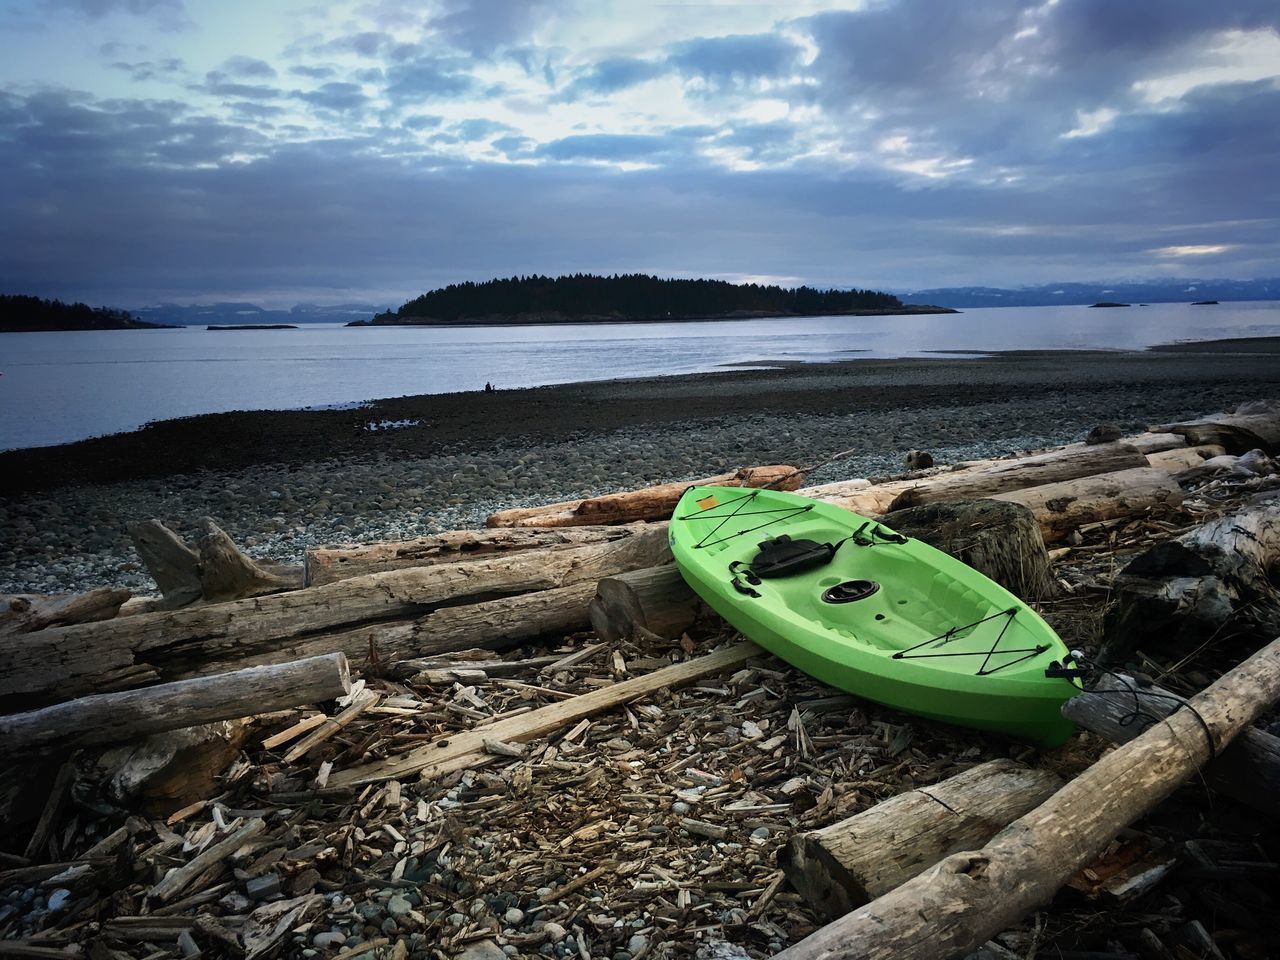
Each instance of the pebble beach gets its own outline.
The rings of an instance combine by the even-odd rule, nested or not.
[[[156,423],[140,431],[68,445],[0,453],[0,591],[51,593],[117,584],[143,594],[155,589],[128,541],[126,526],[134,520],[157,517],[187,536],[200,516],[210,515],[254,558],[299,564],[306,546],[398,539],[481,525],[491,511],[699,477],[756,464],[821,465],[808,476],[811,483],[898,473],[909,450],[928,450],[939,464],[1006,454],[1079,440],[1098,422],[1113,423],[1125,432],[1232,408],[1239,402],[1280,395],[1276,341],[1253,339],[1233,351],[1229,342],[1170,351],[1003,354],[978,359],[858,360],[640,380],[621,379],[535,389],[398,398],[347,410],[220,414]]]

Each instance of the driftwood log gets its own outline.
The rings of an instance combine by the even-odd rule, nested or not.
[[[706,610],[705,605],[685,582],[674,563],[624,573],[600,580],[589,606],[590,622],[600,640],[612,643],[638,638],[677,639],[692,626],[700,613]]]
[[[1139,467],[1106,474],[992,495],[991,499],[1022,503],[1035,513],[1045,544],[1058,542],[1082,525],[1111,519],[1136,517],[1159,511],[1172,510],[1182,504],[1182,490],[1168,473],[1149,467]]]
[[[894,511],[885,520],[896,531],[933,546],[971,566],[1024,600],[1048,599],[1056,593],[1048,556],[1035,515],[1022,504],[989,500],[937,503]]]
[[[203,517],[197,522],[202,534],[196,545],[199,561],[199,573],[202,599],[207,602],[223,602],[300,588],[303,584],[301,575],[292,572],[287,576],[257,563],[241,552],[230,537],[210,517]]]
[[[519,553],[480,560],[390,571],[295,591],[224,603],[133,616],[112,621],[45,630],[15,638],[0,638],[0,660],[9,667],[0,677],[0,708],[11,712],[79,696],[206,674],[209,661],[234,662],[287,647],[305,637],[369,627],[396,619],[417,618],[441,606],[562,587],[664,562],[670,558],[665,529],[655,529],[612,543],[591,544],[530,557]]]
[[[1280,699],[1280,640],[1275,640],[1190,701],[1195,713],[1186,708],[1106,755],[1031,812],[1013,822],[980,850],[954,854],[887,894],[833,922],[776,956],[788,960],[913,957],[917,960],[939,960],[965,954],[1045,902],[1075,872],[1092,861],[1125,826],[1145,814],[1208,762],[1213,749],[1219,752]]]
[[[27,633],[52,627],[108,620],[118,615],[121,607],[132,596],[128,590],[104,587],[77,594],[53,595],[18,594],[0,597],[0,635]]]
[[[1280,567],[1280,495],[1256,505],[1203,525],[1174,540],[1159,544],[1129,562],[1113,581],[1113,605],[1106,620],[1106,640],[1098,654],[1103,663],[1120,663],[1138,647],[1148,645],[1165,654],[1178,655],[1201,646],[1206,640],[1224,641],[1231,637],[1260,638],[1280,633],[1280,593],[1276,586],[1276,572]]]
[[[371,624],[359,628],[291,639],[254,653],[233,652],[230,656],[211,645],[203,662],[204,671],[234,669],[237,665],[281,663],[331,652],[344,652],[362,673],[379,675],[402,660],[475,649],[501,650],[542,637],[558,637],[590,627],[588,608],[597,586],[588,580],[562,587],[474,603],[442,607],[414,620]]]
[[[1096,445],[1075,445],[1033,456],[968,465],[963,469],[924,478],[902,492],[890,503],[889,511],[943,501],[975,499],[1022,489],[1149,465],[1146,456],[1135,447],[1120,442]]]
[[[1133,446],[1147,455],[1186,446],[1187,442],[1186,438],[1178,434],[1162,431],[1158,432],[1149,432],[1120,438],[1119,442]]]
[[[0,717],[0,758],[28,756],[107,743],[126,741],[156,733],[334,699],[350,691],[350,677],[346,658],[339,653],[273,666],[259,667],[123,692],[85,697],[30,712]]]
[[[761,487],[793,491],[801,486],[804,475],[791,466],[771,465],[755,467],[692,481],[665,484],[591,498],[566,501],[533,508],[517,508],[494,513],[486,519],[486,527],[564,526],[610,524],[668,519],[684,491],[693,486]]]
[[[1200,466],[1207,460],[1225,453],[1225,448],[1215,445],[1200,445],[1193,447],[1186,447],[1151,453],[1146,455],[1149,466],[1176,475],[1185,470]]]
[[[130,524],[127,529],[139,555],[163,596],[158,605],[164,609],[174,609],[198,601],[202,595],[198,554],[176,533],[156,518]]]
[[[1159,429],[1183,436],[1190,445],[1210,444],[1224,446],[1228,453],[1240,455],[1258,447],[1271,454],[1280,453],[1280,404],[1263,402],[1249,407],[1261,412],[1219,414],[1193,421],[1168,425]]]
[[[981,764],[939,783],[900,794],[844,821],[794,836],[779,857],[790,883],[810,905],[830,920],[839,917],[889,891],[951,854],[985,844],[998,830],[1039,805],[1062,786],[1062,780],[1050,771],[1029,768],[1005,758]]]
[[[1149,726],[1179,709],[1186,699],[1154,685],[1144,686],[1125,674],[1114,674],[1101,678],[1093,690],[1076,695],[1063,705],[1063,715],[1076,724],[1115,743],[1125,743],[1137,736]],[[1280,795],[1280,738],[1254,727],[1248,727],[1204,770],[1207,785],[1238,801],[1270,816],[1280,816],[1276,800]]]
[[[637,528],[626,526],[585,526],[550,529],[534,528],[509,528],[451,531],[410,540],[335,547],[311,547],[306,550],[304,564],[306,585],[316,586],[367,574],[408,567],[475,559],[505,552],[581,545],[621,539],[631,535]]]
[[[202,535],[194,548],[159,520],[153,519],[131,524],[128,529],[141,558],[161,591],[164,599],[156,603],[156,609],[176,609],[198,601],[221,602],[288,590],[302,586],[302,578],[297,572],[260,565],[242,553],[231,538],[208,516],[197,521]]]

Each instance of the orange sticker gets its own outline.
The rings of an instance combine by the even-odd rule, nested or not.
[[[721,502],[713,495],[709,495],[695,502],[701,510],[706,510],[718,506]]]

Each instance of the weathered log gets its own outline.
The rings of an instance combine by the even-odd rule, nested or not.
[[[1198,445],[1200,446],[1178,448],[1147,454],[1146,458],[1149,466],[1171,474],[1178,474],[1185,470],[1199,466],[1210,458],[1221,455],[1225,452],[1224,447],[1213,445]]]
[[[329,785],[347,787],[417,774],[425,777],[438,776],[484,762],[485,743],[490,742],[523,743],[548,734],[580,719],[625,704],[663,689],[671,689],[733,668],[763,653],[755,644],[744,642],[717,650],[709,654],[667,667],[528,712],[496,721],[445,737],[399,756],[342,771],[333,775]]]
[[[362,672],[377,674],[397,661],[473,649],[503,650],[544,636],[562,638],[565,634],[589,628],[588,605],[595,592],[595,584],[589,580],[567,586],[469,604],[441,608],[412,621],[368,625],[356,629],[304,637],[249,655],[238,653],[229,656],[212,646],[204,663],[204,670],[232,669],[235,665],[277,663],[334,652],[344,652]]]
[[[795,490],[803,483],[803,475],[796,468],[784,465],[769,465],[750,468],[693,481],[664,484],[591,498],[566,501],[530,508],[516,508],[495,513],[486,518],[486,527],[523,527],[613,524],[667,519],[686,489],[693,486],[765,487],[784,490]]]
[[[1258,447],[1271,454],[1280,452],[1280,407],[1272,407],[1263,411],[1251,413],[1218,414],[1192,421],[1174,424],[1159,428],[1185,437],[1189,445],[1199,445],[1206,444],[1223,446],[1231,454],[1242,454]]]
[[[1048,900],[1067,878],[1097,857],[1123,828],[1153,808],[1206,762],[1280,699],[1280,643],[1277,639],[1191,700],[1192,710],[1180,710],[1127,744],[1117,747],[1035,809],[1012,823],[980,850],[954,854],[880,898],[852,912],[776,956],[788,960],[913,957],[917,960],[940,960],[964,954]]]
[[[1172,510],[1182,504],[1182,490],[1167,473],[1148,467],[1142,467],[994,495],[990,499],[1021,503],[1034,511],[1045,543],[1057,542],[1081,525],[1110,519],[1135,517],[1158,511]]]
[[[1157,544],[1128,563],[1113,580],[1113,603],[1105,623],[1105,640],[1098,657],[1105,664],[1121,662],[1143,644],[1155,644],[1162,653],[1175,654],[1196,648],[1210,638],[1223,642],[1233,637],[1256,638],[1280,633],[1280,595],[1272,579],[1280,561],[1280,496],[1207,523],[1172,541]]]
[[[1028,768],[1005,758],[981,764],[944,781],[900,794],[855,816],[820,829],[795,835],[779,857],[790,883],[813,908],[829,919],[838,917],[891,890],[948,855],[987,843],[1000,828],[1039,805],[1062,786],[1062,780],[1050,771]]]
[[[51,627],[108,620],[118,615],[121,607],[131,596],[129,590],[103,587],[77,594],[46,595],[22,594],[0,597],[0,635],[27,633]]]
[[[208,660],[244,659],[286,647],[307,636],[353,630],[392,620],[419,617],[437,607],[566,586],[664,562],[670,557],[664,529],[656,528],[616,542],[585,545],[534,556],[509,555],[468,562],[395,570],[280,594],[41,631],[16,639],[0,638],[0,660],[9,667],[0,677],[0,703],[11,712],[64,699],[208,673]]]
[[[927,543],[973,567],[1024,600],[1048,599],[1056,594],[1048,556],[1035,515],[1023,504],[986,499],[948,503],[934,503],[893,512],[885,520],[894,530]]]
[[[1098,681],[1094,689],[1071,698],[1062,706],[1063,715],[1078,725],[1115,743],[1125,743],[1137,736],[1149,726],[1179,709],[1187,699],[1155,685],[1143,686],[1125,674],[1107,674]],[[1269,816],[1280,816],[1276,800],[1280,793],[1280,738],[1254,727],[1248,727],[1205,770],[1206,785]]]
[[[197,601],[202,595],[198,555],[180,536],[156,518],[130,524],[127,529],[144,564],[156,583],[163,596],[161,604],[164,609],[174,609]]]
[[[241,552],[230,537],[209,517],[203,517],[197,522],[203,533],[195,548],[200,558],[199,573],[203,600],[209,602],[223,602],[299,588],[303,585],[301,576],[284,576],[257,563]]]
[[[1188,445],[1186,438],[1180,435],[1166,432],[1149,432],[1121,438],[1119,442],[1133,446],[1145,454],[1150,454],[1162,451],[1174,449]]]
[[[677,639],[691,627],[705,606],[683,579],[675,565],[669,564],[624,573],[600,580],[589,606],[590,622],[600,639],[612,643],[643,637],[655,637],[667,640]]]
[[[133,739],[156,733],[333,699],[350,691],[350,678],[346,658],[340,653],[273,666],[254,667],[229,673],[159,685],[131,691],[90,696],[21,714],[0,717],[0,757],[29,756]]]
[[[890,504],[890,511],[941,501],[973,499],[1033,487],[1148,465],[1146,456],[1132,446],[1115,442],[1106,444],[1073,446],[1028,457],[996,461],[922,479],[896,497]]]
[[[631,535],[637,528],[629,526],[584,526],[561,528],[507,528],[451,531],[404,541],[333,547],[310,547],[305,552],[305,576],[307,585],[316,586],[366,574],[407,567],[468,560],[511,551],[573,546],[621,539]]]

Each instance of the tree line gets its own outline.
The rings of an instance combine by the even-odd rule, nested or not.
[[[449,321],[530,315],[629,320],[669,318],[673,320],[741,314],[810,316],[899,309],[903,303],[894,295],[871,290],[822,290],[806,286],[793,288],[702,279],[664,279],[642,274],[615,275],[610,277],[579,273],[555,278],[537,275],[451,284],[408,301],[394,313],[381,314],[374,322],[418,318]]]
[[[0,294],[0,330],[19,332],[70,330],[93,330],[150,328],[162,326],[137,319],[126,311],[105,307],[92,307],[80,302],[68,304],[56,299],[48,300],[33,296]]]

